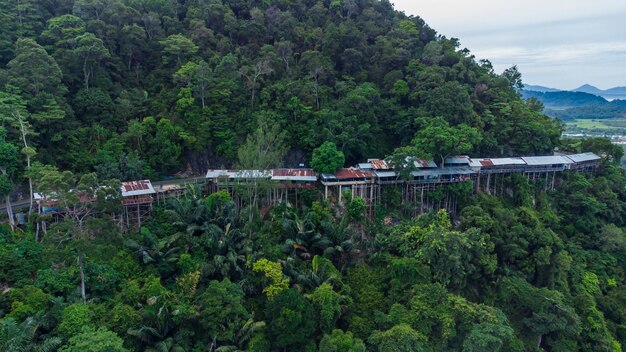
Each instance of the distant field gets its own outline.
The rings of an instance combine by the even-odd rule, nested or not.
[[[567,132],[592,132],[599,133],[603,132],[619,134],[626,134],[626,119],[621,118],[617,119],[577,119],[565,122]]]

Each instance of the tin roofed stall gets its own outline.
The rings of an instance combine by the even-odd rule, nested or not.
[[[403,182],[399,177],[398,173],[394,171],[390,164],[386,161],[381,159],[368,159],[367,163],[358,163],[358,169],[362,171],[371,172],[374,174],[374,182],[379,185],[396,184]]]
[[[564,156],[573,162],[569,165],[569,169],[579,171],[588,172],[592,172],[597,169],[600,165],[601,161],[601,157],[591,152],[583,153],[567,155]]]
[[[272,188],[270,193],[268,202],[273,205],[279,203],[285,202],[286,203],[293,202],[297,207],[299,195],[299,191],[306,190],[314,190],[317,186],[317,173],[312,169],[272,169],[271,174]]]
[[[254,206],[258,206],[259,204],[266,205],[271,197],[271,171],[265,170],[230,170],[220,169],[218,170],[208,170],[206,176],[209,186],[209,192],[214,192],[225,190],[230,193],[237,205],[241,207],[244,203]]]
[[[324,199],[327,199],[331,196],[337,196],[340,202],[342,200],[343,192],[348,191],[350,192],[351,197],[358,196],[365,200],[370,205],[374,203],[376,193],[375,189],[377,186],[374,181],[375,176],[373,172],[360,170],[356,168],[345,168],[337,170],[334,174],[322,174],[320,178],[321,182],[324,187]]]
[[[150,215],[154,199],[153,196],[157,194],[150,180],[137,180],[135,181],[130,181],[122,182],[121,187],[123,210],[122,216],[120,220],[120,224],[124,224],[126,228],[130,228],[136,225],[137,229],[141,228],[142,219]]]
[[[550,189],[554,189],[556,181],[556,174],[564,171],[570,167],[570,164],[574,163],[572,160],[564,156],[553,155],[555,156],[543,156],[521,157],[527,163],[523,174],[530,180],[540,180],[544,183],[544,187],[546,190]]]
[[[474,186],[476,191],[482,191],[489,194],[496,194],[498,190],[503,191],[503,184],[505,175],[515,173],[523,173],[527,166],[526,162],[521,158],[512,157],[514,158],[470,158],[470,166],[476,173]]]
[[[455,192],[450,191],[450,185],[456,184],[471,180],[475,173],[473,169],[467,166],[431,167],[424,163],[423,167],[411,172],[402,190],[402,199],[405,204],[411,205],[415,215],[421,214],[429,209],[437,210],[443,208],[449,209],[457,207],[458,201]]]

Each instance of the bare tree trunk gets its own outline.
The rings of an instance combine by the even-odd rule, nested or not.
[[[201,100],[202,108],[204,111],[205,107],[205,100],[206,88],[206,84],[203,80],[201,83]]]
[[[541,345],[542,341],[542,335],[541,333],[538,337],[537,342],[537,349],[539,349]]]
[[[91,72],[87,64],[88,59],[86,58],[85,57],[83,64],[84,81],[85,85],[85,88],[88,92],[89,86],[89,80]]]
[[[78,259],[77,257],[80,272],[81,288],[81,295],[83,302],[83,304],[86,304],[86,293],[85,280],[84,267],[83,254],[79,250],[78,255]]]
[[[22,139],[24,145],[27,162],[27,168],[30,169],[31,165],[31,156],[30,152],[28,148],[29,148],[26,137],[26,129],[23,121],[21,116],[18,112],[15,116],[20,124],[20,128]],[[29,206],[29,210],[28,214],[30,218],[32,212],[33,204],[33,190],[32,177],[28,176],[30,196]]]
[[[11,228],[12,229],[14,230],[15,228],[15,219],[13,213],[12,207],[9,194],[8,196],[7,194],[5,197],[5,203],[7,214]]]

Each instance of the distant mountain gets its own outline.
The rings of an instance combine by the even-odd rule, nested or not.
[[[571,91],[578,92],[582,92],[597,95],[601,95],[605,92],[594,86],[587,84],[583,85]]]
[[[592,105],[594,106],[608,104],[607,100],[599,96],[583,92],[562,91],[546,92],[523,90],[521,95],[526,99],[531,98],[535,98],[542,102],[546,108],[555,110],[564,109],[572,107],[588,106]]]
[[[603,90],[589,84],[585,84],[577,88],[570,90],[570,92],[581,92],[603,97],[608,100],[619,99],[626,99],[626,86],[613,87],[609,89]],[[523,90],[529,91],[542,92],[549,92],[568,91],[565,90],[547,87],[539,85],[532,85],[528,84],[524,86]]]
[[[611,88],[604,91],[606,94],[615,95],[626,95],[626,87],[613,87],[615,88]]]
[[[525,84],[524,86],[524,90],[530,91],[543,92],[553,92],[562,91],[559,89],[553,88],[537,85],[529,85]]]
[[[528,85],[521,92],[523,99],[535,98],[544,104],[544,114],[566,121],[577,119],[601,119],[626,118],[626,87],[617,87],[607,90],[601,90],[591,85],[586,84],[572,91],[541,91],[548,87]]]

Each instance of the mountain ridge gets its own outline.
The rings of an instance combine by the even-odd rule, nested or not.
[[[626,95],[626,86],[618,86],[606,89],[601,89],[593,85],[587,83],[580,86],[576,88],[569,90],[550,87],[539,85],[525,84],[523,90],[529,91],[542,92],[558,92],[562,91],[567,92],[581,92],[601,96]]]

